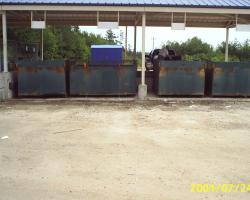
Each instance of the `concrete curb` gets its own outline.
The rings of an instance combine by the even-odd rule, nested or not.
[[[175,98],[152,97],[148,97],[144,100],[141,100],[136,97],[100,97],[96,98],[92,97],[79,97],[75,98],[24,98],[10,99],[6,101],[10,102],[15,103],[22,102],[44,103],[49,102],[90,102],[128,102],[145,103],[149,102],[170,103],[199,103],[226,103],[230,102],[233,103],[246,102],[250,102],[250,98]]]

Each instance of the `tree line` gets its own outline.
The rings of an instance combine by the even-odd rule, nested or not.
[[[100,35],[86,32],[80,30],[78,26],[70,27],[66,26],[58,27],[51,27],[53,26],[45,28],[43,32],[44,50],[44,60],[65,59],[74,59],[79,60],[88,61],[90,54],[90,49],[92,44],[116,44],[119,42],[115,34],[110,30],[106,31],[106,36],[104,37]],[[36,30],[28,28],[16,28],[8,30],[8,41],[14,41],[19,45],[26,45],[37,44],[41,45],[41,30]],[[13,54],[9,56],[14,56]]]
[[[107,31],[105,37],[100,35],[81,31],[78,26],[68,27],[70,26],[48,26],[44,31],[44,59],[48,60],[59,59],[70,59],[81,60],[85,62],[89,62],[90,52],[90,48],[92,44],[121,44],[116,35],[110,30]],[[225,57],[225,42],[223,42],[215,48],[209,44],[196,37],[194,37],[184,42],[168,41],[161,47],[166,48],[173,49],[180,55],[182,55],[183,60],[191,61],[195,60],[224,61]],[[36,30],[28,28],[13,28],[8,30],[8,40],[15,41],[21,44],[31,44],[35,43],[40,44],[41,40],[41,30]],[[250,40],[246,40],[243,44],[236,40],[229,43],[229,61],[250,61]],[[126,58],[132,60],[133,58],[133,54],[132,50],[128,50]],[[137,52],[136,59],[139,66],[141,62],[141,52]]]
[[[200,60],[213,61],[224,61],[225,59],[225,41],[220,44],[215,48],[214,48],[209,44],[203,41],[197,37],[194,37],[184,42],[173,42],[169,41],[164,44],[163,47],[165,48],[173,49],[180,55],[182,55],[183,59],[186,60],[191,61],[195,60],[202,61]],[[229,61],[250,61],[250,40],[247,40],[243,43],[241,43],[236,40],[229,43]]]

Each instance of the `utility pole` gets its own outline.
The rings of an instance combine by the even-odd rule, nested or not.
[[[42,28],[41,30],[41,59],[43,62],[44,58],[44,33]]]
[[[229,27],[227,27],[226,30],[226,35],[225,50],[225,62],[228,62],[228,57],[229,53],[228,49],[229,51]]]
[[[125,61],[127,58],[127,49],[128,51],[127,46],[128,46],[127,39],[127,34],[128,32],[127,27],[126,25],[125,34]]]
[[[152,51],[155,47],[155,37],[152,38],[153,42],[153,48]]]

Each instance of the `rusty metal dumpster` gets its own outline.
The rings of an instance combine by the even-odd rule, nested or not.
[[[17,79],[18,89],[18,96],[62,96],[66,95],[65,71],[65,61],[21,61],[17,63],[17,69],[18,75]]]
[[[105,65],[105,67],[101,66],[88,66],[87,68],[82,65],[75,65],[70,67],[70,95],[77,96],[86,96],[90,95],[94,96],[111,95],[136,95],[136,69],[135,65]]]
[[[195,95],[200,96],[204,95],[205,79],[205,74],[206,62],[194,61],[160,61],[158,66],[156,68],[154,77],[155,81],[154,83],[156,92],[157,95],[180,96],[191,96]]]
[[[250,96],[250,62],[215,62],[217,63],[213,63],[213,76],[212,95],[215,96]]]

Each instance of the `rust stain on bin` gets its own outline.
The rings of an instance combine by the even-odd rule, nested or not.
[[[224,69],[217,67],[214,69],[214,75],[220,76],[224,74]]]
[[[49,71],[53,71],[60,74],[64,74],[65,72],[65,68],[61,66],[56,66],[52,68],[48,67],[49,68],[44,68]]]
[[[159,74],[160,77],[164,76],[168,73],[173,72],[175,72],[179,69],[175,67],[174,68],[168,67],[160,67]]]
[[[24,67],[26,68],[18,66],[17,67],[18,72],[23,72],[34,73],[42,70],[40,69],[42,68],[36,67]]]
[[[70,81],[70,94],[73,96],[103,96],[110,95],[134,95],[136,92],[136,66],[134,65],[91,65],[88,69],[84,69],[79,65],[71,66]]]
[[[164,75],[166,74],[168,70],[169,69],[165,68],[160,67],[159,73],[159,77],[161,77],[166,76]]]
[[[183,67],[169,67],[165,66],[163,67],[164,66],[160,67],[159,75],[160,77],[166,75],[168,73],[180,71],[182,71],[186,73],[192,73],[193,71],[193,69],[192,68],[188,68],[187,66],[187,68]]]
[[[205,68],[203,67],[199,68],[197,71],[197,75],[200,77],[205,77]]]
[[[65,62],[57,60],[58,61],[43,61],[35,60],[30,61],[24,60],[26,61],[21,61],[17,63],[18,81],[18,95],[21,96],[58,96],[56,95],[65,96],[66,94],[66,69]]]
[[[155,71],[155,88],[158,95],[204,95],[205,75],[205,62],[197,61],[187,62],[189,61],[160,61],[159,66]]]
[[[120,65],[118,68],[118,75],[121,77],[127,74],[128,73],[128,69],[127,71],[126,67],[130,67],[125,65]]]
[[[243,97],[250,96],[250,62],[215,62],[214,65],[214,70],[212,86],[212,96],[241,96]]]
[[[61,66],[56,66],[52,68],[50,67],[35,66],[33,67],[21,67],[17,66],[17,71],[19,72],[23,72],[34,73],[44,70],[52,71],[60,74],[64,74],[65,72],[65,68]]]
[[[193,71],[191,67],[186,67],[188,68],[180,68],[181,70],[186,72],[187,73],[192,73],[192,71]]]

